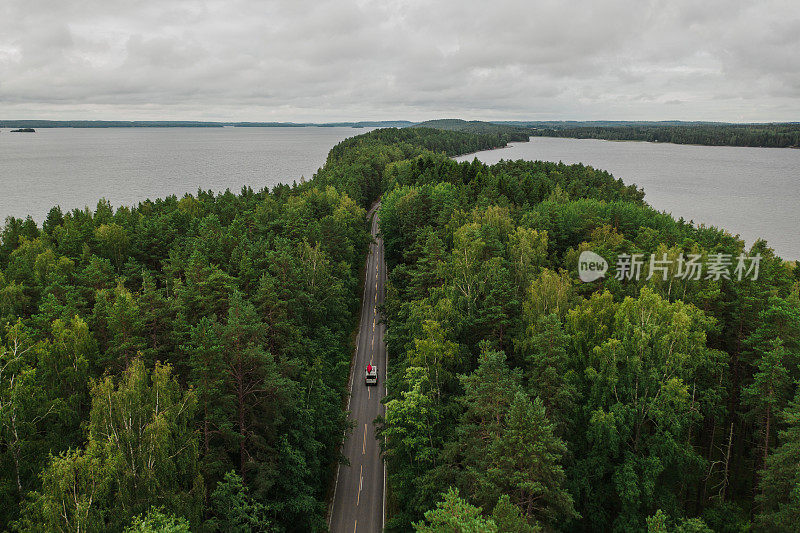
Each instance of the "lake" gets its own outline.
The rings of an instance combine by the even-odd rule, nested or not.
[[[698,223],[720,227],[740,236],[750,245],[758,238],[765,238],[778,255],[786,259],[800,259],[800,150],[776,148],[719,147],[632,142],[532,137],[528,143],[514,143],[504,149],[481,152],[456,158],[460,161],[477,159],[488,164],[515,159],[558,161],[566,163],[581,163],[608,171],[628,184],[635,184],[646,192],[645,200],[655,208]]]
[[[238,193],[245,184],[256,190],[311,177],[325,161],[329,150],[341,140],[370,130],[346,127],[250,128],[227,128],[43,128],[34,133],[11,133],[5,128],[0,135],[0,177],[3,193],[0,197],[0,222],[10,215],[20,217],[30,214],[39,224],[53,205],[60,205],[64,211],[88,206],[94,209],[99,198],[107,198],[113,206],[134,205],[143,200],[197,192],[198,188],[222,192],[226,189]]]
[[[167,128],[39,129],[36,134],[0,132],[0,177],[3,193],[0,197],[0,218],[31,215],[40,223],[54,204],[65,210],[95,205],[102,196],[116,207],[175,194],[194,193],[199,189],[238,192],[245,184],[256,190],[313,176],[324,161],[330,148],[345,138],[369,131],[355,128],[272,128]],[[515,143],[504,149],[482,152],[458,158],[466,161],[475,157],[489,164],[504,159],[550,160],[591,165],[644,188],[647,201],[656,208],[695,222],[718,226],[739,234],[750,244],[758,237],[765,238],[781,257],[800,260],[800,150],[763,148],[718,147],[533,137],[529,143]]]

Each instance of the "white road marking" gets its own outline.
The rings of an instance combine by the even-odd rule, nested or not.
[[[386,529],[386,461],[383,464],[383,513],[381,517],[381,530]]]
[[[359,487],[357,497],[357,506],[359,505],[360,501],[360,493],[362,489],[363,479],[363,464],[360,468],[360,472]]]

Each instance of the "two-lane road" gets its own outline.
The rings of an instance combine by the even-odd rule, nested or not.
[[[366,264],[365,285],[355,357],[350,379],[350,397],[348,407],[355,428],[343,445],[343,453],[349,460],[350,466],[341,465],[338,469],[329,525],[332,533],[379,532],[383,530],[384,510],[385,471],[378,443],[375,438],[373,420],[384,413],[384,406],[379,402],[385,395],[386,353],[384,342],[384,327],[380,322],[377,309],[383,302],[386,270],[384,263],[383,242],[378,236],[378,223],[377,210],[380,205],[376,203],[367,214],[372,217],[371,230],[375,242],[371,244]],[[365,367],[370,363],[378,366],[378,386],[366,386],[364,380]]]

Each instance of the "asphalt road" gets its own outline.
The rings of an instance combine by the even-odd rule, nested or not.
[[[329,524],[332,533],[379,532],[383,530],[384,514],[385,471],[378,443],[375,438],[373,420],[384,412],[384,406],[379,402],[385,394],[386,350],[384,343],[384,327],[379,321],[377,307],[383,303],[386,273],[382,238],[378,238],[378,218],[376,212],[380,204],[374,204],[367,216],[372,216],[371,232],[376,242],[371,244],[366,264],[365,284],[355,358],[350,377],[350,398],[348,408],[355,427],[343,445],[343,454],[349,459],[350,465],[339,465]],[[369,362],[378,366],[378,386],[366,386],[364,380],[365,367]]]

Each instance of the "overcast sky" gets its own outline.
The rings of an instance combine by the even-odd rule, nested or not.
[[[318,121],[459,117],[470,119],[604,119],[760,121],[800,121],[800,3],[796,0],[752,2],[698,0],[540,1],[411,1],[295,0],[276,2],[257,0],[0,0],[0,119],[156,119]]]

